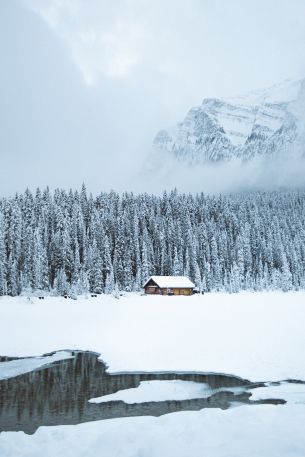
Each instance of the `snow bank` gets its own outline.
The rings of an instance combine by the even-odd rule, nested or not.
[[[185,412],[170,414],[158,418],[148,417],[139,417],[93,422],[72,426],[41,427],[34,435],[26,435],[22,432],[10,432],[0,434],[0,457],[52,457],[56,456],[75,457],[95,457],[100,456],[115,457],[119,456],[130,457],[154,457],[171,456],[180,457],[199,456],[222,457],[300,457],[304,455],[305,443],[304,425],[305,421],[305,408],[299,405],[287,405],[282,406],[266,405],[236,407],[225,411],[217,409],[207,409],[197,412]]]
[[[10,361],[0,363],[0,380],[10,378],[41,368],[57,361],[66,359],[73,358],[70,352],[66,351],[59,351],[54,354],[50,356],[30,358],[21,359]]]
[[[109,366],[110,372],[125,371],[201,371],[229,373],[256,381],[280,380],[292,378],[305,380],[305,368],[303,352],[300,348],[305,348],[305,292],[287,293],[271,293],[210,294],[187,297],[145,296],[138,294],[127,294],[118,300],[111,296],[100,296],[96,298],[73,300],[51,297],[41,301],[34,298],[30,304],[25,298],[0,297],[0,355],[15,356],[39,355],[64,348],[90,350],[101,353],[101,357]]]

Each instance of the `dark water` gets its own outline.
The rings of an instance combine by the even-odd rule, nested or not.
[[[60,361],[43,368],[12,378],[0,381],[0,431],[23,431],[29,434],[33,434],[39,426],[74,424],[91,421],[122,417],[150,415],[157,416],[173,412],[191,410],[199,410],[205,408],[217,408],[228,409],[234,401],[246,404],[269,403],[277,404],[286,402],[282,400],[269,400],[250,402],[251,394],[246,391],[250,388],[264,386],[264,384],[252,384],[247,380],[233,376],[211,373],[184,373],[180,372],[134,373],[123,373],[112,375],[108,373],[106,365],[98,359],[99,354],[88,352],[76,352],[74,358]],[[113,401],[97,404],[87,402],[91,398],[110,394],[125,389],[133,388],[139,386],[140,382],[149,380],[182,380],[208,384],[213,389],[236,387],[243,387],[244,391],[238,394],[228,391],[219,391],[206,398],[187,400],[172,400],[134,404],[126,404],[122,401]],[[1,361],[11,360],[3,357]]]

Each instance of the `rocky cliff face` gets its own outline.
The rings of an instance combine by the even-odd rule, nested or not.
[[[200,106],[190,110],[184,120],[172,129],[160,131],[155,138],[154,147],[156,151],[167,153],[179,160],[192,164],[201,164],[211,161],[226,161],[236,158],[243,160],[249,160],[255,157],[265,155],[271,156],[275,154],[288,153],[293,149],[301,147],[304,136],[305,114],[305,79],[298,81],[287,81],[267,89],[255,92],[234,98],[220,99],[205,99]]]

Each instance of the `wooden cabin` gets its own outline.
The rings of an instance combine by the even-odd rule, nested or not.
[[[194,290],[195,286],[187,277],[183,276],[151,276],[146,282],[143,286],[146,294],[173,295],[186,295],[184,296],[192,295]]]

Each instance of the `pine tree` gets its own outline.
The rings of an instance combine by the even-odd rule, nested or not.
[[[175,246],[174,251],[173,269],[173,275],[179,276],[182,274],[183,268],[182,263],[180,257],[178,257],[177,249]]]
[[[195,273],[194,277],[196,289],[197,288],[201,294],[202,290],[203,292],[203,286],[200,271],[199,267],[197,262],[196,261],[195,268]]]
[[[107,274],[105,285],[105,292],[106,294],[110,294],[114,291],[115,287],[114,276],[112,268]]]
[[[3,295],[7,294],[6,281],[6,254],[4,238],[4,221],[2,213],[0,211],[0,296]]]
[[[7,270],[7,293],[12,296],[17,296],[20,292],[20,287],[18,283],[19,283],[17,275],[17,269],[16,262],[12,259],[13,255],[11,254],[10,254],[8,259]]]
[[[34,234],[33,247],[33,263],[32,282],[32,286],[34,290],[48,290],[48,272],[47,257],[45,248],[43,245],[41,234],[41,230],[40,227],[36,227]]]
[[[282,267],[281,282],[281,286],[283,291],[286,292],[292,289],[292,275],[290,270],[289,267],[285,253],[283,251],[282,256]]]
[[[63,268],[62,268],[57,272],[54,284],[54,289],[56,294],[62,296],[67,295],[69,292],[70,287],[69,286],[67,279],[66,274]]]

